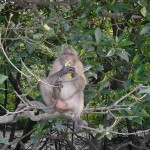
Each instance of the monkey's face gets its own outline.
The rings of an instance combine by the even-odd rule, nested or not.
[[[76,62],[78,58],[77,59],[77,54],[73,49],[69,48],[68,48],[64,50],[63,50],[61,54],[60,55],[60,60],[62,64],[62,66],[65,66],[66,63],[69,62],[71,67],[72,66],[73,66],[75,62]]]

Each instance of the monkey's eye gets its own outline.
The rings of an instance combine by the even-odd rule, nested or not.
[[[63,53],[63,55],[67,55],[67,53]]]
[[[69,53],[70,57],[71,56],[75,55],[73,53]]]

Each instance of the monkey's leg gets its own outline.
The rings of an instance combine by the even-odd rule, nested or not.
[[[68,101],[67,100],[69,107],[73,110],[74,116],[73,118],[72,118],[74,122],[74,125],[75,129],[82,128],[82,126],[88,126],[88,124],[85,120],[81,120],[80,117],[83,110],[84,104],[84,96],[83,91],[77,91],[79,92],[75,93],[73,97]]]
[[[52,112],[56,111],[54,107],[55,107],[57,103],[57,99],[55,98],[58,98],[60,93],[59,94],[60,90],[59,87],[57,87],[53,89],[54,88],[48,85],[49,83],[48,78],[41,78],[42,82],[40,82],[40,88],[41,92],[44,102],[48,108],[49,106],[50,108],[52,111]],[[53,94],[53,90],[55,91]],[[53,97],[54,95],[55,99]]]
[[[74,120],[74,125],[75,129],[79,128],[83,126],[88,126],[88,125],[87,121],[83,120],[82,120],[79,118]]]

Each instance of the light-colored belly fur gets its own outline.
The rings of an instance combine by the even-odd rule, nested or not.
[[[77,88],[75,87],[74,82],[64,82],[63,84],[63,88],[61,88],[60,97],[60,99],[64,100],[68,100],[69,99],[77,92]]]

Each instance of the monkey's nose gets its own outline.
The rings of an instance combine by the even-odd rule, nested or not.
[[[67,62],[71,62],[71,58],[69,56],[67,59]]]

